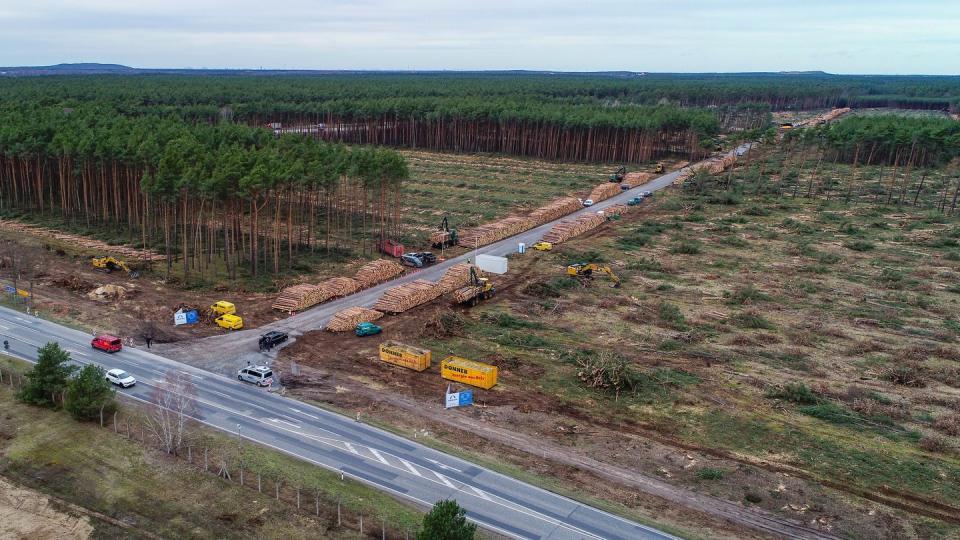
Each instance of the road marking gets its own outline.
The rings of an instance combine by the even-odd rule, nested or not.
[[[390,464],[376,449],[367,447],[373,455],[380,461],[385,464],[389,465]]]
[[[356,455],[359,455],[359,453],[356,449],[352,444],[348,442],[344,442],[345,445],[348,450],[352,453]]]
[[[72,349],[67,349],[68,352],[82,356],[89,356],[88,354],[83,352]]]
[[[450,466],[444,464],[436,460],[428,458],[426,458],[428,462],[429,461],[442,469],[446,470],[450,470],[462,473],[463,471]]]
[[[398,457],[399,460],[409,471],[417,476],[422,476],[422,474],[409,462],[403,459],[399,458]]]
[[[434,471],[434,475],[438,478],[447,486],[451,488],[456,489],[456,486],[451,482],[444,476],[439,473],[435,472]]]
[[[313,415],[292,407],[290,407],[291,410],[295,412],[311,418],[316,420],[320,420],[320,417]]]
[[[295,428],[296,429],[300,429],[300,425],[295,424],[281,419],[273,418],[268,419],[272,422],[278,422],[289,425]]]
[[[5,330],[10,330],[10,327],[4,326],[5,325],[0,325],[0,329],[1,328]]]
[[[485,492],[473,486],[469,486],[471,489],[473,491],[479,496],[484,499],[490,501],[492,500]]]
[[[229,395],[218,391],[206,388],[204,388],[203,391],[219,395],[227,398],[232,399],[232,396]]]

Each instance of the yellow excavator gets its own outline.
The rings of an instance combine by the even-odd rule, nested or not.
[[[110,256],[104,256],[102,257],[92,257],[91,262],[94,268],[105,270],[108,273],[118,270],[122,270],[128,273],[133,277],[138,277],[139,273],[133,270],[123,261]]]
[[[612,287],[619,288],[621,284],[621,280],[615,275],[610,267],[606,265],[602,265],[595,263],[578,263],[567,266],[567,275],[583,279],[593,279],[593,272],[600,272],[608,275],[613,283]]]
[[[657,163],[654,173],[661,173],[665,172],[665,168],[663,163]]]

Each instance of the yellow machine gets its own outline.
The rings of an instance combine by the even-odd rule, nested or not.
[[[239,316],[231,314],[225,314],[215,319],[216,324],[221,327],[230,330],[238,330],[243,328],[243,319]]]
[[[91,259],[92,265],[96,268],[105,270],[109,272],[122,269],[130,274],[131,270],[123,261],[110,256],[104,256],[102,257],[95,257]]]
[[[544,241],[539,241],[541,242],[534,243],[531,247],[536,250],[543,251],[548,251],[552,250],[552,243]]]
[[[658,163],[656,166],[654,173],[663,173],[665,170],[663,163]]]
[[[620,279],[614,274],[609,266],[592,263],[579,263],[567,266],[567,275],[585,279],[592,279],[594,272],[599,272],[607,274],[612,280],[614,288],[619,288],[621,283]]]
[[[210,310],[214,313],[218,315],[225,315],[229,314],[232,315],[236,313],[236,308],[234,304],[230,302],[224,301],[218,301],[211,305]]]

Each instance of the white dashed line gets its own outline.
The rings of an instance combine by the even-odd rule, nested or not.
[[[343,443],[349,451],[354,454],[359,455],[359,452],[355,449],[353,445],[347,442]]]
[[[400,460],[401,462],[409,471],[417,476],[422,476],[422,474],[409,462],[405,460],[401,459]]]
[[[484,499],[489,501],[492,500],[485,492],[475,487],[471,486],[470,487],[472,491],[473,491],[479,496]]]
[[[385,464],[389,465],[389,462],[376,450],[372,448],[369,448],[370,452],[381,462]]]
[[[456,486],[452,483],[444,476],[439,473],[434,472],[435,476],[441,480],[445,485],[451,488],[456,489]]]

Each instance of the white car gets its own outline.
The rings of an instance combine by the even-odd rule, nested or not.
[[[106,372],[106,380],[123,388],[128,388],[134,386],[136,383],[136,379],[121,369],[112,369]]]
[[[582,203],[584,207],[589,207],[593,205],[594,203],[595,202],[591,199],[587,199],[582,202]]]

